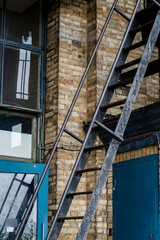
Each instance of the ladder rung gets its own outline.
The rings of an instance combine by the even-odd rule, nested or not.
[[[140,63],[141,59],[142,58],[138,58],[138,59],[132,61],[124,64],[117,67],[116,66],[116,70],[122,70],[135,65],[139,63]]]
[[[146,44],[148,39],[145,39],[141,41],[132,45],[125,48],[123,50],[128,52],[142,46]]]
[[[108,104],[101,106],[100,109],[107,109],[117,106],[124,104],[126,101],[126,99],[122,99],[124,100],[121,100]]]
[[[115,11],[128,21],[130,21],[130,18],[127,16],[117,8],[115,6]]]
[[[160,3],[156,0],[151,0],[157,5],[160,9]]]
[[[143,30],[153,25],[154,21],[153,19],[152,21],[150,21],[142,25],[140,25],[140,26],[136,28],[131,30],[130,33],[133,34],[134,34]]]
[[[77,136],[68,130],[66,129],[64,129],[64,133],[65,132],[71,136],[78,141],[82,143],[83,143],[83,140],[81,139]]]
[[[81,195],[85,195],[92,194],[94,192],[92,191],[87,191],[85,192],[81,192],[69,193],[68,192],[67,197],[71,197]]]
[[[133,78],[123,81],[119,81],[118,83],[108,86],[108,89],[115,89],[120,87],[124,87],[127,86],[127,85],[132,83],[133,82]]]
[[[144,78],[152,75],[159,72],[160,71],[159,68],[159,63],[160,63],[159,59],[157,59],[149,63],[148,64],[148,65]],[[119,81],[126,81],[130,79],[134,78],[134,77],[136,73],[138,68],[134,68],[134,69],[128,71],[121,74],[119,79],[121,80]]]
[[[91,168],[79,170],[77,170],[75,174],[80,174],[88,172],[98,171],[101,170],[101,167],[94,167],[96,168]]]
[[[144,10],[139,11],[136,13],[136,17],[146,19],[146,15],[149,15],[151,18],[153,16],[154,19],[154,13],[155,15],[158,11],[157,7],[153,4],[154,5],[152,5],[148,7],[143,9]]]
[[[83,216],[76,216],[74,217],[60,217],[56,220],[59,221],[72,220],[77,220],[82,219],[85,217]]]
[[[106,148],[109,146],[109,143],[105,144],[99,145],[98,146],[86,147],[84,150],[85,152],[90,151],[101,149]]]
[[[123,140],[123,138],[122,138],[116,134],[108,128],[96,120],[95,119],[95,124],[107,131],[107,132],[113,136],[113,139],[114,137],[117,141],[122,142]]]

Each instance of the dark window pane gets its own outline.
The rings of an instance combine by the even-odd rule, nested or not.
[[[2,50],[2,46],[0,44],[0,83],[1,81],[1,56]],[[1,101],[1,100],[0,99],[0,101]]]
[[[29,174],[6,173],[0,173],[0,239],[8,240],[10,239],[14,239],[15,237],[15,233],[26,208],[28,204],[28,202],[33,193],[35,186],[37,182],[37,175]],[[37,201],[36,201],[33,208],[21,238],[22,240],[36,239],[37,223]],[[27,182],[26,180],[26,176],[28,180]],[[5,183],[5,188],[4,185],[4,181]]]
[[[22,158],[31,159],[32,155],[32,118],[26,117],[16,116],[9,114],[1,113],[0,116],[0,137],[1,135],[0,142],[0,155],[2,156],[6,156]]]
[[[0,38],[2,38],[2,12],[3,2],[4,1],[0,0]]]
[[[6,104],[22,107],[34,109],[39,109],[39,89],[40,67],[40,55],[24,49],[5,48],[4,68],[3,91],[3,103]]]
[[[41,32],[40,11],[40,1],[34,0],[27,0],[23,1],[13,0],[7,0],[6,3],[7,12],[6,13],[6,39],[13,41],[19,42],[25,44],[27,44],[36,46],[40,46],[41,38]]]

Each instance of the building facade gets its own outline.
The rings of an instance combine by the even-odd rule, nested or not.
[[[74,95],[85,70],[112,5],[114,1],[104,0],[50,0],[46,1],[36,0],[24,0],[20,2],[13,0],[0,0],[0,73],[1,77],[0,88],[0,115],[1,125],[0,154],[1,158],[0,167],[0,183],[2,189],[4,180],[8,186],[1,192],[0,212],[3,217],[0,223],[0,236],[4,239],[11,239],[17,229],[19,223],[51,152]],[[84,139],[86,134],[85,130],[92,117],[127,27],[128,23],[122,16],[115,12],[112,17],[92,64],[66,128],[73,132],[80,138]],[[28,222],[23,232],[22,239],[44,239],[54,217],[64,190],[78,154],[81,144],[64,133],[59,144],[50,166],[49,172],[46,176]],[[119,204],[124,200],[114,193],[114,180],[118,177],[126,182],[120,174],[119,169],[125,169],[126,161],[134,165],[131,161],[148,162],[153,159],[153,165],[142,166],[142,171],[149,168],[153,171],[157,170],[157,175],[153,176],[152,181],[157,181],[159,175],[158,170],[158,155],[159,141],[143,144],[141,139],[141,145],[135,147],[129,142],[126,148],[121,147],[105,187],[97,210],[88,235],[87,239],[108,240],[117,239],[117,235],[124,238],[116,224],[122,221],[120,217],[116,222],[116,210],[120,215]],[[146,77],[142,85],[135,106],[135,110],[159,101],[159,72],[151,76]],[[68,217],[78,216],[79,212],[83,215],[89,201],[90,195],[74,197]],[[81,220],[65,221],[59,240],[75,239]],[[85,192],[93,189],[99,172],[84,173],[77,191]],[[101,167],[105,154],[105,149],[93,151],[87,164],[88,169],[94,166]],[[116,6],[130,18],[137,1],[119,0]],[[126,98],[129,91],[129,86],[117,89],[114,95],[114,102]],[[148,124],[143,132],[137,131],[131,135],[126,135],[126,139],[133,139],[140,135],[158,131],[158,122],[155,129],[147,129]],[[132,61],[140,57],[144,49],[143,45],[129,54],[128,61]],[[112,123],[124,106],[118,106],[108,112]],[[155,197],[148,204],[158,200],[158,183],[153,190]],[[102,132],[96,140],[96,145],[105,143]],[[158,51],[156,47],[152,55],[152,61],[158,58]],[[143,37],[141,32],[136,35],[136,43]],[[133,229],[134,225],[128,231],[128,239],[130,239],[130,233]],[[144,113],[144,108],[137,113],[138,116]],[[155,211],[157,204],[150,210]],[[143,1],[138,8],[143,8]],[[135,131],[136,127],[134,125],[131,130]],[[152,218],[158,219],[158,214]],[[144,156],[148,160],[140,159]],[[154,235],[149,227],[150,234]],[[150,112],[147,107],[145,111]],[[135,181],[131,178],[131,183]],[[156,221],[155,226],[159,225]]]

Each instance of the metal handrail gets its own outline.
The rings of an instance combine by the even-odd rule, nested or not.
[[[111,18],[114,11],[118,12],[121,16],[128,20],[129,20],[121,11],[116,8],[116,3],[117,5],[118,0],[115,0],[110,11],[102,30],[97,42],[96,46],[92,54],[88,64],[81,80],[78,87],[74,97],[70,106],[68,112],[57,137],[57,139],[52,150],[49,158],[45,167],[31,199],[29,205],[27,209],[17,230],[16,237],[15,235],[15,240],[18,240],[26,223],[27,220],[37,196],[39,190],[48,170],[55,152],[59,143],[61,137],[64,131],[75,104],[78,97],[83,84],[85,80],[89,70],[97,51]],[[96,109],[94,116],[87,134],[82,146],[78,157],[68,183],[65,190],[60,203],[55,217],[47,236],[46,240],[49,240],[55,223],[56,223],[58,216],[61,207],[68,190],[68,185],[73,177],[75,168],[78,164],[81,155],[83,151],[88,138],[95,119],[98,112],[99,107],[101,103],[99,103]],[[130,21],[125,35],[121,45],[115,61],[112,69],[110,73],[110,77],[111,76],[115,68],[118,59],[121,52],[123,48],[124,43],[131,26],[132,23],[141,0],[138,0]],[[102,94],[103,96],[104,92],[104,90]],[[106,91],[106,86],[105,89]]]
[[[160,3],[155,0],[152,0],[153,4],[154,2],[160,9]]]

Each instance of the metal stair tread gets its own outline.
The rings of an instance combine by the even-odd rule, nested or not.
[[[85,169],[77,170],[75,174],[80,174],[88,172],[98,171],[101,170],[101,167],[94,167],[96,168],[91,168]]]
[[[154,60],[148,63],[148,65],[144,78],[159,72],[159,63],[160,63],[159,59],[155,59],[157,60]],[[120,76],[119,80],[121,81],[125,81],[129,79],[134,78],[136,72],[138,68],[133,68],[135,69],[130,70],[127,72],[122,73]]]
[[[81,192],[69,193],[68,192],[67,197],[78,196],[79,195],[83,195],[92,194],[94,192],[92,191],[87,191],[85,192]]]
[[[57,220],[58,221],[73,220],[77,220],[82,219],[85,217],[83,216],[76,216],[74,217],[58,217]]]
[[[123,48],[123,52],[124,51],[128,52],[133,50],[139,47],[144,46],[147,42],[148,38],[145,39],[140,41],[136,43],[125,48]]]
[[[110,145],[108,144],[104,144],[96,146],[86,147],[84,150],[85,152],[90,151],[101,149],[106,148]]]
[[[118,66],[117,68],[116,66],[116,70],[122,70],[135,65],[139,63],[141,59],[142,58],[138,58],[138,59],[132,61]]]
[[[154,4],[152,4],[152,5],[139,11],[136,13],[136,17],[141,18],[145,17],[146,15],[151,13],[152,11],[155,12],[155,15],[158,11],[157,6]]]
[[[108,128],[100,122],[96,120],[95,119],[95,124],[102,128],[106,131],[115,139],[120,142],[124,141],[123,140],[123,138],[122,137],[118,135],[110,129]]]
[[[154,20],[152,20],[139,26],[131,30],[130,33],[133,34],[137,33],[147,28],[148,27],[152,26],[154,22]]]
[[[119,106],[125,103],[126,101],[126,99],[124,99],[114,102],[104,105],[101,106],[100,109],[107,109],[117,106]]]
[[[108,89],[115,89],[120,87],[124,87],[132,83],[133,82],[133,78],[130,78],[130,79],[122,81],[117,81],[119,82],[112,85],[108,86]]]

